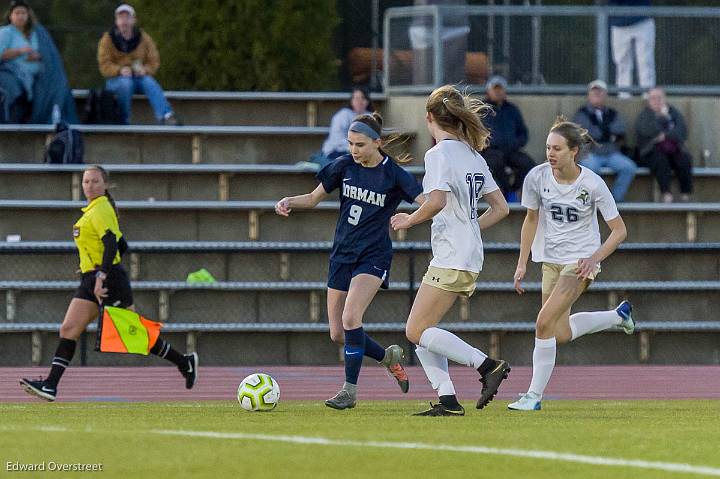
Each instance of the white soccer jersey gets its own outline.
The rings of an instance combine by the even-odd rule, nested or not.
[[[465,143],[457,140],[442,140],[425,154],[425,175],[423,181],[423,191],[426,195],[435,190],[448,192],[446,206],[433,218],[431,230],[431,243],[433,255],[431,266],[468,271],[477,273],[481,271],[484,257],[480,230],[478,222],[477,205],[482,196],[498,189],[485,160]]]
[[[597,214],[598,208],[606,222],[619,216],[615,202],[605,182],[594,172],[581,166],[581,173],[573,184],[560,184],[555,180],[549,163],[544,163],[533,168],[526,177],[523,186],[522,205],[529,209],[538,210],[538,226],[532,246],[532,261],[537,262],[544,262],[560,264],[574,264],[580,259],[590,257],[601,245]]]

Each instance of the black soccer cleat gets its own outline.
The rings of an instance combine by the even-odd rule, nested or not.
[[[19,382],[21,386],[27,393],[51,402],[56,399],[57,392],[57,388],[47,386],[43,379],[35,380],[30,380],[23,377]]]
[[[481,391],[481,395],[477,402],[476,407],[478,409],[484,408],[495,396],[502,381],[508,377],[511,368],[507,362],[503,360],[498,360],[495,368],[481,377],[480,381],[483,386]]]
[[[198,378],[199,357],[197,353],[193,351],[193,353],[185,355],[184,356],[187,360],[187,365],[185,370],[178,368],[185,379],[185,383],[186,389],[192,389],[194,386]]]
[[[431,401],[429,409],[413,414],[413,416],[431,416],[435,417],[440,416],[464,416],[465,412],[464,408],[460,405],[458,405],[458,408],[449,408],[441,403],[435,404],[434,405]]]

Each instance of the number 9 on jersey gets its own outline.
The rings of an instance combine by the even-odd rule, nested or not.
[[[349,213],[348,222],[353,225],[357,225],[359,223],[360,217],[362,213],[362,207],[361,207],[357,205],[352,205],[350,208]]]

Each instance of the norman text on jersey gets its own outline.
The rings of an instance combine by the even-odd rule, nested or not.
[[[385,202],[386,194],[382,194],[366,189],[346,184],[348,183],[343,183],[343,196],[361,201],[378,206],[383,207]]]

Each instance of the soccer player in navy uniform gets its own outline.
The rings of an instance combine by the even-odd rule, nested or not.
[[[401,201],[424,203],[422,188],[414,177],[398,165],[382,149],[382,119],[379,114],[357,116],[348,130],[348,141],[351,154],[339,157],[316,174],[320,184],[309,194],[283,198],[275,207],[277,215],[287,216],[295,208],[312,208],[338,188],[340,196],[340,208],[329,266],[327,303],[331,340],[344,345],[345,381],[342,389],[324,404],[335,409],[353,408],[356,404],[357,382],[364,355],[370,357],[384,365],[405,394],[409,388],[408,377],[401,364],[405,354],[400,346],[392,345],[385,349],[364,332],[362,322],[364,314],[379,288],[387,289],[392,256],[392,244],[389,233],[389,221]]]

